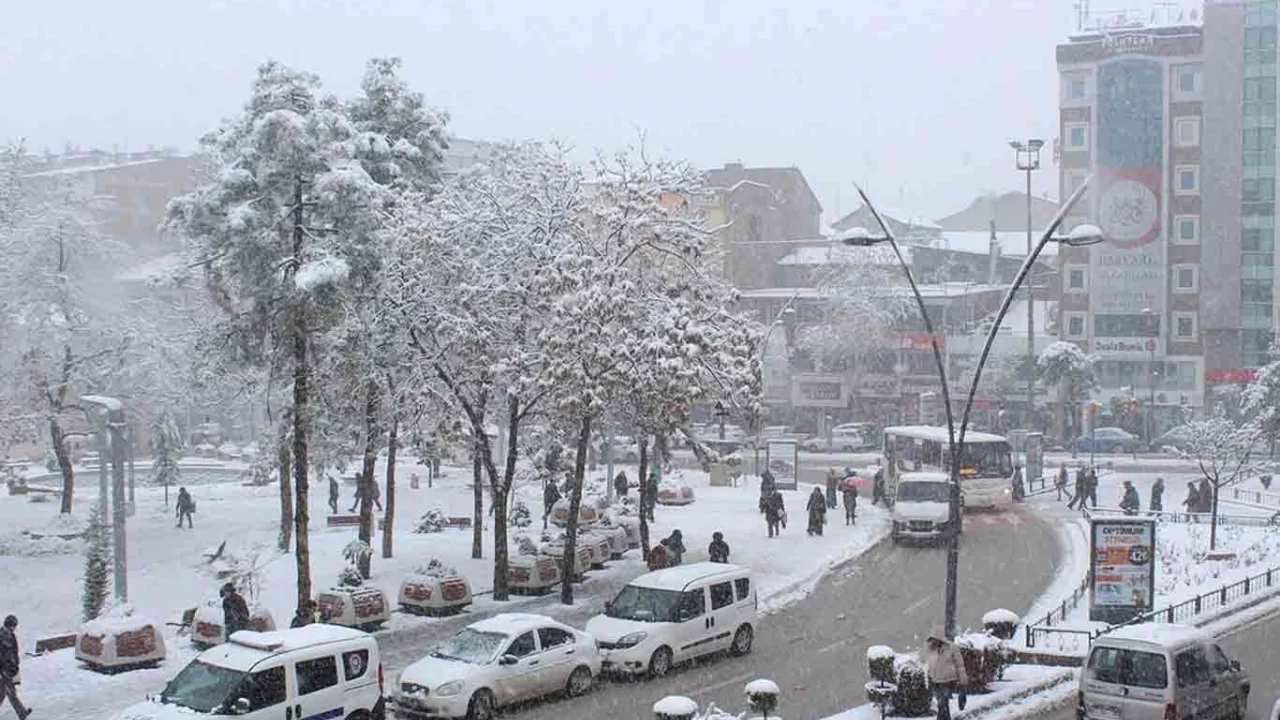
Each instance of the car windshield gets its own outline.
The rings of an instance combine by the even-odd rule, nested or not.
[[[606,613],[607,617],[645,622],[675,622],[682,595],[679,591],[651,588],[628,585],[620,592],[607,609]]]
[[[241,683],[246,676],[246,672],[213,665],[196,659],[191,663],[166,685],[160,696],[161,702],[178,705],[200,712],[212,712],[220,706]]]
[[[466,628],[435,649],[431,654],[435,657],[461,661],[473,664],[484,664],[492,661],[500,648],[509,638],[504,633],[478,631],[471,628]]]
[[[935,502],[944,503],[948,501],[948,484],[944,482],[904,482],[899,485],[897,492],[897,500],[901,502]]]

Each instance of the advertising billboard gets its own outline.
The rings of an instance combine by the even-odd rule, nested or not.
[[[797,490],[798,460],[798,443],[793,440],[768,440],[766,447],[766,466],[774,477],[778,490]]]
[[[1093,313],[1094,351],[1120,354],[1144,352],[1151,331],[1142,312],[1145,308],[1162,314],[1165,285],[1162,212],[1165,190],[1162,180],[1165,136],[1164,64],[1153,59],[1125,58],[1101,64],[1097,72],[1097,120],[1095,127],[1097,183],[1093,201],[1096,220],[1108,240],[1090,250],[1090,302]]]
[[[1097,517],[1091,519],[1091,574],[1090,619],[1114,624],[1127,621],[1152,609],[1154,593],[1154,549],[1155,521],[1150,519],[1116,518]]]
[[[799,374],[794,377],[792,387],[792,403],[794,407],[833,408],[845,408],[848,402],[846,384],[841,376]]]

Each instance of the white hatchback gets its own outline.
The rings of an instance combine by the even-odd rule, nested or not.
[[[471,720],[489,720],[500,706],[562,691],[571,697],[589,692],[601,668],[601,660],[594,638],[543,615],[511,613],[497,615],[470,625],[401,673],[391,694],[396,717],[414,720],[467,717]]]

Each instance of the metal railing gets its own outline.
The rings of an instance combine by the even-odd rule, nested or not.
[[[1261,506],[1280,509],[1280,494],[1271,493],[1263,491],[1245,490],[1238,488],[1231,488],[1231,499],[1240,502],[1248,503]]]
[[[1155,512],[1147,511],[1139,511],[1138,513],[1128,516],[1136,519],[1153,518],[1159,522],[1181,524],[1210,524],[1212,520],[1212,513],[1195,513],[1164,511]],[[1219,513],[1217,517],[1219,525],[1233,525],[1263,527],[1280,524],[1280,514],[1271,516],[1259,515],[1236,515]],[[1095,514],[1121,516],[1125,514],[1120,508],[1098,507],[1098,508],[1084,508],[1084,517],[1088,518]]]
[[[1147,622],[1183,623],[1211,610],[1219,609],[1253,594],[1273,589],[1280,583],[1280,567],[1272,567],[1263,572],[1212,591],[1201,594],[1185,601],[1140,615],[1126,622],[1095,630],[1052,627],[1052,619],[1057,610],[1052,612],[1042,620],[1043,625],[1027,625],[1025,632],[1027,648],[1046,647],[1066,652],[1078,650],[1086,650],[1093,639],[1115,628]],[[1078,592],[1073,592],[1073,598],[1079,603]],[[1066,620],[1063,612],[1059,622]]]

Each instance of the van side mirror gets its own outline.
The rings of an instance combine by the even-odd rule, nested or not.
[[[1240,662],[1236,660],[1232,660],[1229,664],[1230,669],[1234,672],[1240,672],[1242,668]]]
[[[507,654],[502,656],[499,661],[499,665],[505,666],[509,666],[514,665],[519,661],[514,655]]]
[[[251,705],[249,700],[243,696],[234,701],[231,710],[233,715],[241,715],[248,714],[251,710]]]

